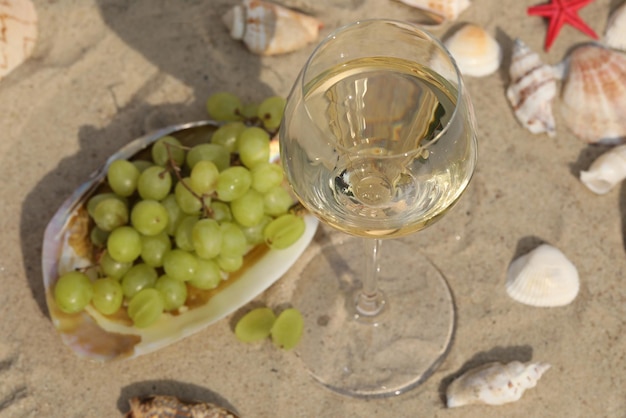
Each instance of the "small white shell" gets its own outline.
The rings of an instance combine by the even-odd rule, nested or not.
[[[508,268],[506,284],[506,290],[509,296],[518,302],[537,307],[548,307],[563,306],[572,302],[577,295],[580,287],[579,276],[576,268],[570,260],[558,249],[547,244],[543,244],[513,261]]]
[[[601,155],[592,163],[587,171],[581,171],[580,176],[581,182],[590,190],[595,193],[600,195],[608,193],[614,187],[626,178],[626,145],[621,145],[612,148],[608,151]]]
[[[612,13],[607,24],[607,28],[605,33],[604,42],[609,47],[626,51],[626,1]]]
[[[292,52],[318,39],[320,29],[323,25],[321,21],[309,16],[281,6],[276,4],[259,0],[244,0],[241,5],[233,7],[223,16],[222,20],[229,30],[233,39],[242,40],[251,52],[261,55],[274,55]]]
[[[552,138],[555,134],[555,122],[552,110],[552,101],[557,93],[557,86],[554,69],[542,62],[538,54],[533,51],[521,40],[517,39],[514,44],[510,71],[510,84],[506,92],[507,97],[513,108],[515,116],[521,124],[533,134],[546,133]]]
[[[38,21],[35,7],[30,0],[6,0],[0,2],[0,80],[23,62],[32,54],[38,35]]]
[[[398,0],[401,2],[412,7],[436,13],[451,21],[456,20],[461,12],[462,12],[470,6],[470,0]]]
[[[479,77],[486,76],[493,73],[499,68],[502,58],[502,53],[501,48],[497,41],[481,27],[473,24],[467,24],[458,30],[443,43],[454,58],[462,74],[470,76]]]
[[[446,391],[448,408],[476,404],[499,405],[516,401],[521,398],[525,390],[536,386],[539,379],[551,366],[543,362],[525,364],[518,361],[514,361],[505,365],[498,362],[489,363],[467,372],[452,382]]]

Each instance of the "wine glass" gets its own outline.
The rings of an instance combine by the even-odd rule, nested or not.
[[[395,239],[423,229],[442,217],[458,200],[469,183],[476,163],[477,151],[473,110],[456,65],[442,44],[430,34],[409,23],[382,19],[373,19],[353,23],[335,31],[317,46],[300,73],[287,100],[280,136],[280,156],[288,181],[303,206],[323,222],[341,232],[333,235],[347,238],[324,246],[304,269],[294,294],[294,305],[302,311],[307,325],[297,353],[315,378],[330,389],[350,396],[371,397],[400,394],[424,381],[445,357],[453,336],[455,315],[453,298],[444,277],[430,261],[404,240]]]

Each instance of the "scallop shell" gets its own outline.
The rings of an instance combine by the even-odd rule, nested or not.
[[[604,38],[604,43],[609,47],[626,51],[626,2],[612,12],[608,22]]]
[[[234,6],[223,16],[222,20],[229,30],[232,38],[243,41],[251,52],[261,55],[272,55],[288,53],[301,48],[308,44],[317,40],[320,28],[323,26],[322,22],[315,18],[275,4],[258,0],[244,0],[241,5]]]
[[[597,194],[601,195],[607,193],[626,178],[626,145],[621,145],[612,148],[608,151],[601,155],[592,163],[587,171],[581,171],[580,176],[580,180],[588,189]]]
[[[622,142],[626,137],[626,56],[622,53],[594,44],[587,44],[574,49],[566,60],[566,71],[561,94],[561,109],[563,117],[569,129],[578,137],[587,143],[595,143],[616,144]]]
[[[555,134],[555,123],[552,111],[552,102],[557,93],[557,84],[554,70],[549,66],[543,63],[538,54],[533,51],[520,39],[516,39],[513,49],[511,65],[509,70],[511,82],[506,92],[507,97],[513,108],[514,113],[520,124],[534,134],[547,133],[552,138]]]
[[[304,235],[293,245],[284,250],[269,250],[262,246],[256,247],[246,254],[244,268],[232,275],[216,289],[194,293],[193,305],[175,315],[165,312],[157,322],[146,328],[135,328],[125,314],[109,316],[102,315],[90,305],[80,314],[65,314],[57,308],[52,295],[52,291],[58,277],[65,272],[93,265],[94,252],[89,240],[88,216],[85,206],[90,197],[97,192],[104,181],[110,163],[118,159],[127,159],[139,155],[154,142],[165,135],[174,135],[184,144],[191,145],[205,141],[219,125],[211,121],[202,121],[167,127],[132,141],[116,153],[66,200],[51,219],[45,230],[42,255],[43,279],[50,316],[63,341],[79,356],[100,361],[136,357],[172,344],[203,329],[233,312],[264,291],[284,274],[298,258],[310,242],[319,222],[310,215],[304,217],[306,226]],[[272,161],[278,157],[276,144],[272,144]]]
[[[518,302],[537,307],[551,307],[567,305],[575,299],[579,290],[579,276],[576,268],[559,249],[547,244],[543,244],[513,261],[508,268],[506,284],[506,290],[509,296]]]
[[[203,402],[190,402],[184,401],[172,396],[159,395],[142,398],[137,397],[129,399],[130,410],[123,418],[144,418],[167,417],[213,418],[236,418],[240,417],[231,411],[211,403]]]
[[[473,24],[467,24],[458,30],[443,43],[454,58],[462,74],[470,76],[479,77],[486,76],[493,73],[499,68],[502,58],[502,53],[501,48],[497,41],[481,27]]]
[[[452,21],[456,20],[461,13],[471,5],[470,0],[398,0],[401,2],[412,7],[440,14],[448,20]]]
[[[31,55],[34,49],[38,34],[38,21],[35,7],[30,0],[5,0],[0,3],[0,80],[22,63]]]
[[[506,364],[495,362],[486,364],[475,369],[470,370],[452,382],[446,391],[447,403],[447,408],[476,404],[499,405],[517,401],[521,398],[526,389],[535,387],[539,379],[552,366],[546,363],[538,362],[525,364],[517,361]]]

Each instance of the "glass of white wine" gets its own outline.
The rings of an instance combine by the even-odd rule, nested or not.
[[[294,305],[302,311],[307,325],[297,353],[312,374],[322,384],[339,393],[361,397],[389,396],[399,394],[423,382],[443,360],[452,341],[455,317],[454,301],[446,281],[437,268],[411,245],[399,238],[423,229],[442,217],[458,200],[470,182],[477,158],[476,130],[472,106],[455,63],[439,40],[412,24],[393,20],[373,19],[353,23],[335,31],[317,46],[299,75],[288,98],[280,134],[281,160],[292,189],[304,207],[326,224],[344,233],[333,234],[347,239],[325,245],[304,269],[294,294]]]

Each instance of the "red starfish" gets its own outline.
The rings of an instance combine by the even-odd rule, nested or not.
[[[545,50],[548,51],[563,25],[568,24],[586,34],[594,39],[598,39],[598,35],[578,16],[578,10],[592,2],[594,0],[551,0],[550,4],[535,6],[528,8],[527,12],[529,16],[535,15],[549,18],[550,21],[545,43]]]

